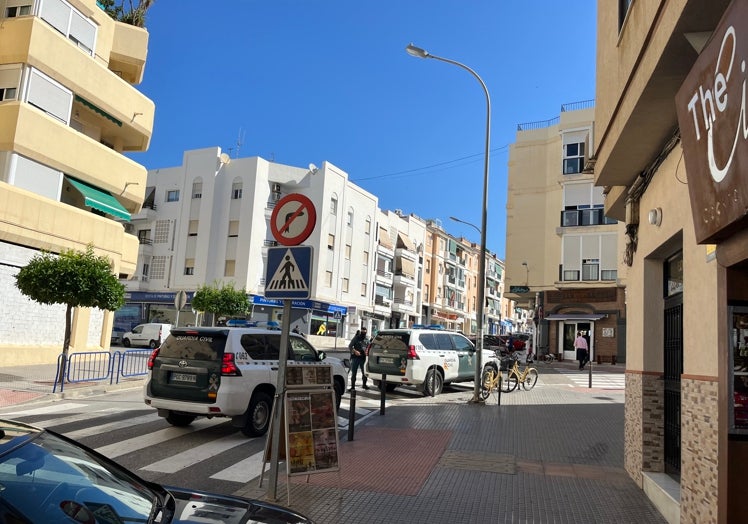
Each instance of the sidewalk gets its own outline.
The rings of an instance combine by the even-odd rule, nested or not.
[[[356,425],[354,441],[348,441],[345,433],[340,434],[340,472],[290,477],[290,489],[283,469],[279,472],[277,502],[298,510],[320,523],[451,523],[497,522],[518,523],[665,523],[663,518],[623,469],[623,390],[573,387],[564,377],[577,363],[537,364],[541,379],[535,389],[502,394],[500,407],[494,394],[484,406],[468,403],[473,391],[445,396],[414,398],[401,405],[387,407],[385,415],[374,412]],[[266,474],[262,489],[255,480],[235,494],[261,499],[266,498],[269,478]],[[624,373],[624,366],[595,366],[593,372]]]

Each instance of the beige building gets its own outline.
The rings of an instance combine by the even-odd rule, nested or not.
[[[549,120],[518,125],[515,144],[511,144],[508,171],[505,296],[516,301],[518,307],[529,314],[529,326],[534,335],[537,354],[552,353],[563,359],[575,359],[574,340],[580,330],[587,339],[594,360],[609,362],[625,361],[624,339],[620,334],[625,325],[624,294],[617,270],[619,254],[617,222],[603,216],[603,189],[594,187],[593,174],[584,168],[595,146],[593,100],[564,105],[559,116]],[[520,320],[518,328],[523,329],[526,324]]]
[[[736,0],[657,2],[598,1],[597,82],[595,183],[604,189],[606,215],[626,222],[626,244],[621,266],[627,273],[626,300],[626,345],[625,466],[631,477],[646,491],[671,523],[745,523],[748,513],[746,467],[748,463],[748,295],[748,153],[745,86],[748,51],[748,1]]]
[[[40,249],[56,253],[64,249],[84,250],[92,243],[96,253],[111,258],[116,274],[133,275],[138,255],[138,238],[127,234],[115,218],[126,220],[142,207],[147,171],[122,153],[147,150],[152,132],[155,105],[133,87],[143,79],[149,34],[143,29],[114,21],[92,0],[0,0],[0,288],[4,296],[0,309],[0,363],[52,362],[62,347],[64,328],[64,307],[36,305],[17,291],[14,276]],[[75,310],[71,344],[73,351],[108,347],[113,314],[97,310]]]

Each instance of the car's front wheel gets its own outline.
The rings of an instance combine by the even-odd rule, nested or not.
[[[254,392],[248,408],[246,423],[241,429],[242,433],[249,437],[258,437],[264,435],[267,431],[270,425],[273,401],[271,396],[264,392]]]
[[[196,418],[196,416],[184,414],[180,414],[171,412],[165,417],[168,423],[176,427],[185,427],[190,425]]]
[[[129,339],[127,338],[123,338],[122,342],[123,346],[127,348],[131,347],[131,343]]]

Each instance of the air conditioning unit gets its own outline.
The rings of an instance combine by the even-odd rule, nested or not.
[[[124,231],[128,233],[132,233],[134,231],[134,227],[133,224],[129,223],[125,223],[124,226]]]
[[[280,193],[281,191],[281,185],[278,183],[273,183],[272,187],[272,191],[275,193]]]

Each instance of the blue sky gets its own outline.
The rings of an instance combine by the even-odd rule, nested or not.
[[[451,215],[481,227],[486,105],[484,94],[476,78],[455,65],[410,57],[404,50],[410,41],[433,54],[465,64],[475,70],[488,86],[492,105],[487,248],[504,258],[508,147],[515,139],[517,123],[551,119],[559,114],[561,104],[594,98],[596,0],[576,0],[572,3],[555,0],[414,0],[407,2],[391,0],[233,0],[155,0],[145,22],[150,35],[145,77],[139,88],[157,104],[154,131],[149,151],[130,156],[150,170],[181,165],[184,150],[218,146],[233,158],[257,156],[299,168],[328,161],[346,171],[353,182],[379,197],[379,207],[441,220],[446,231],[479,242],[479,235],[473,228],[448,220]]]

